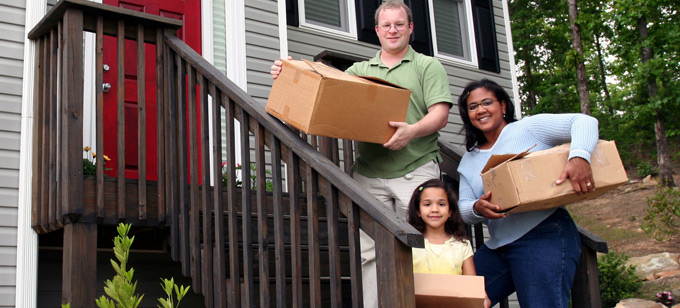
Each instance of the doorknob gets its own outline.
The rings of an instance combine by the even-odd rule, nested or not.
[[[105,71],[109,71],[110,68],[109,65],[105,64],[103,66],[103,70]]]
[[[103,86],[103,91],[104,93],[109,92],[110,88],[111,88],[111,84],[109,83],[104,83]]]

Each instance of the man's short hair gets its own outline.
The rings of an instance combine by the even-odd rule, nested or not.
[[[380,12],[384,9],[396,9],[403,8],[407,15],[408,21],[410,24],[412,21],[412,13],[409,7],[401,1],[399,0],[390,0],[383,2],[377,9],[375,13],[375,25],[378,25]]]

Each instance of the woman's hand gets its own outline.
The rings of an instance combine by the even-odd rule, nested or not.
[[[491,306],[491,302],[488,296],[486,296],[484,300],[484,308],[490,308]]]
[[[484,193],[480,198],[473,206],[473,210],[478,214],[488,219],[494,219],[503,218],[507,217],[508,213],[498,213],[502,208],[498,205],[490,203],[491,191]]]
[[[274,60],[274,65],[272,65],[270,69],[270,73],[273,79],[276,79],[280,73],[282,69],[282,61],[280,60],[276,60],[275,62]],[[288,55],[287,60],[292,60],[292,57]]]
[[[560,177],[556,182],[557,186],[562,183],[568,178],[569,178],[573,187],[574,191],[578,194],[591,192],[595,190],[595,185],[590,164],[585,159],[578,157],[572,157],[567,163]]]

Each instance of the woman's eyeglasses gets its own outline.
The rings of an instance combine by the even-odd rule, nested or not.
[[[479,107],[480,105],[484,107],[485,109],[489,107],[494,103],[492,102],[499,101],[496,99],[492,99],[488,98],[481,101],[481,103],[477,103],[473,102],[474,103],[469,103],[467,107],[468,107],[468,111],[476,111]]]

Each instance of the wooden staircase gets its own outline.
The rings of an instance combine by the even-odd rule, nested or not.
[[[169,252],[173,260],[180,262],[183,274],[191,278],[192,290],[205,296],[205,307],[363,307],[359,228],[375,239],[380,307],[413,307],[415,303],[411,255],[411,247],[423,247],[423,235],[383,206],[352,179],[350,167],[356,157],[352,141],[304,135],[265,113],[263,107],[174,35],[180,21],[81,0],[61,0],[28,35],[36,44],[34,163],[33,227],[40,235],[63,229],[63,261],[62,299],[73,307],[91,307],[95,293],[97,225],[112,226],[121,221],[167,231]],[[115,37],[118,42],[118,55],[137,57],[138,63],[145,63],[143,48],[134,55],[125,54],[122,42],[134,41],[139,46],[156,45],[156,52],[156,126],[147,125],[142,108],[138,117],[138,136],[105,136],[102,127],[102,43],[105,36]],[[96,176],[82,176],[83,106],[86,102],[96,108],[96,147],[103,150],[103,140],[116,140],[118,163],[115,177],[105,176],[103,164],[97,164]],[[146,168],[146,151],[153,146],[158,154],[157,181],[124,178],[125,138],[140,138],[148,132],[156,133],[157,144],[140,144],[137,159],[140,170]],[[84,99],[83,32],[95,33],[97,101],[91,102]],[[462,153],[445,143],[440,143],[445,161],[441,168],[456,181],[454,172]],[[238,150],[244,167],[241,171],[242,187],[236,185],[236,154]],[[221,141],[220,123],[226,127],[226,147],[219,143],[211,144],[209,136]],[[118,97],[118,115],[122,115],[124,90],[119,90]],[[591,277],[586,294],[596,295]],[[223,163],[226,167],[227,185],[222,185]],[[119,62],[118,81],[125,70]],[[268,181],[272,183],[272,192],[264,191]],[[124,123],[119,123],[118,132],[124,131]]]

